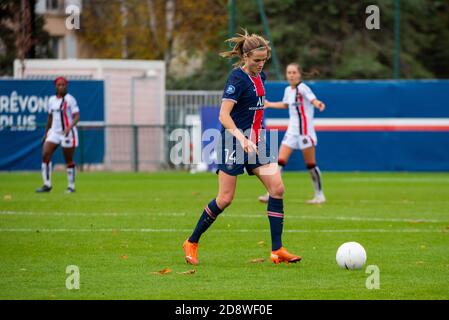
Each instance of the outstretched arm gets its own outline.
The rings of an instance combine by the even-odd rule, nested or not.
[[[266,108],[283,109],[284,109],[288,108],[288,105],[281,101],[277,102],[272,102],[265,99],[264,107]]]
[[[317,99],[312,100],[311,102],[314,106],[320,110],[320,112],[324,111],[325,107],[326,107],[324,103],[321,101]]]

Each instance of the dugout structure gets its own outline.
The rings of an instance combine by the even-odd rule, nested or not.
[[[91,127],[105,127],[105,153],[104,166],[105,170],[122,171],[151,171],[159,169],[164,160],[165,152],[164,148],[165,108],[165,79],[166,73],[164,61],[91,59],[67,59],[63,60],[45,59],[30,59],[25,61],[25,70],[23,70],[20,61],[16,60],[14,64],[14,78],[19,79],[53,79],[58,76],[64,76],[69,79],[91,79],[104,81],[104,123],[91,124],[87,123],[79,123],[87,130]],[[88,108],[88,106],[80,106],[82,112],[82,108]]]

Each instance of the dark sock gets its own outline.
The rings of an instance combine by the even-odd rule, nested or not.
[[[192,234],[189,238],[189,242],[198,243],[201,236],[210,226],[215,220],[219,214],[223,211],[218,206],[215,199],[214,199],[205,207],[202,214],[199,219],[195,228]]]
[[[268,201],[267,212],[270,224],[271,237],[272,243],[272,251],[276,250],[282,247],[282,236],[284,215],[283,206],[283,199],[277,199],[270,196]]]

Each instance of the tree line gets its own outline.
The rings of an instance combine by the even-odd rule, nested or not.
[[[393,77],[393,71],[395,48],[400,47],[400,79],[449,78],[449,2],[444,0],[374,0],[370,1],[302,0],[264,0],[263,4],[272,41],[281,67],[293,61],[300,63],[305,71],[316,71],[314,79],[389,79]],[[165,60],[167,68],[167,89],[221,89],[231,65],[217,54],[229,49],[223,41],[229,37],[229,1],[225,0],[84,0],[83,4],[80,29],[76,35],[89,49],[91,58],[142,59]],[[0,75],[12,75],[12,61],[16,58],[51,57],[48,33],[44,30],[42,18],[36,17],[32,28],[25,28],[33,15],[20,14],[22,1],[0,0]],[[236,18],[234,27],[237,32],[244,28],[251,32],[266,36],[256,0],[235,1]],[[379,29],[367,29],[365,23],[368,16],[366,9],[370,4],[379,7]],[[395,20],[398,16],[396,9],[400,2],[400,42],[395,41]],[[265,67],[269,79],[276,79],[272,61]],[[26,0],[32,8],[36,1]]]

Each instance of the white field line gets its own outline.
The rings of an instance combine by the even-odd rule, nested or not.
[[[293,219],[316,220],[326,220],[349,221],[366,221],[389,222],[401,222],[418,223],[422,222],[437,223],[449,223],[449,221],[433,219],[409,218],[390,218],[368,217],[359,217],[337,216],[321,216],[315,215],[313,216],[295,215],[288,214],[284,217],[287,219]],[[258,218],[266,218],[264,214],[259,215],[255,214],[245,214],[241,215],[232,215],[232,217]]]
[[[350,205],[365,204],[389,204],[412,205],[416,204],[420,205],[427,205],[430,201],[419,200],[421,201],[409,200],[392,200],[360,199],[344,199],[340,200],[336,199],[332,199],[332,201],[329,201],[329,204],[346,204]],[[305,198],[301,199],[295,198],[289,198],[287,201],[290,203],[295,203],[305,204],[307,199]],[[255,203],[254,199],[238,199],[239,203]],[[445,204],[449,203],[449,200],[433,200],[439,204]]]
[[[0,215],[7,215],[5,216],[11,215],[34,216],[66,216],[64,217],[77,216],[87,217],[91,216],[95,217],[102,216],[109,216],[120,217],[144,215],[153,216],[186,216],[186,213],[182,212],[176,213],[128,213],[124,212],[120,213],[113,212],[99,213],[75,212],[44,212],[22,211],[0,211]]]
[[[162,217],[172,217],[187,216],[187,214],[183,212],[161,213],[141,213],[137,214],[123,213],[94,213],[72,212],[54,212],[10,211],[0,211],[0,215],[12,216],[16,215],[23,216],[60,216],[69,217],[73,216],[75,217],[80,216],[85,217],[112,216],[116,217],[139,216],[145,215],[149,217],[155,216]],[[449,220],[430,219],[418,218],[394,218],[372,217],[335,216],[303,215],[297,215],[287,214],[285,219],[314,220],[325,220],[348,221],[357,221],[396,222],[421,223],[449,223]],[[223,217],[228,218],[261,218],[266,219],[266,215],[262,212],[259,214],[224,214]]]
[[[96,233],[94,232],[107,233],[118,233],[122,232],[135,233],[190,233],[192,229],[159,229],[137,228],[125,228],[121,229],[107,228],[91,228],[93,229],[85,228],[76,229],[58,228],[51,229],[47,228],[0,228],[0,232],[5,233],[38,233],[78,233],[76,232],[85,233],[89,232]],[[330,229],[312,230],[291,229],[283,231],[287,233],[447,233],[446,230],[440,229]],[[259,232],[268,233],[269,229],[231,229],[217,229],[213,232],[223,232],[230,233],[228,232],[241,233],[252,233]]]
[[[391,182],[396,182],[400,183],[407,182],[405,183],[412,182],[437,183],[449,183],[449,176],[444,177],[421,177],[423,178],[417,177],[364,177],[342,178],[340,182],[374,182],[378,183]]]

